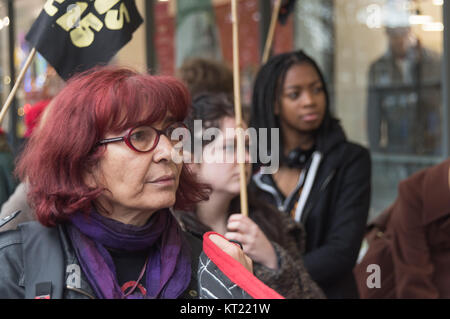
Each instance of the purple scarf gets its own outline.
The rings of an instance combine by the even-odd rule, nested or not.
[[[101,215],[94,210],[87,216],[79,212],[73,215],[67,229],[81,266],[96,294],[99,298],[110,299],[135,298],[162,298],[173,299],[179,297],[187,288],[191,279],[190,250],[188,243],[183,239],[182,232],[176,220],[168,209],[164,209],[153,214],[145,226],[140,227],[124,224]],[[145,297],[138,293],[125,297],[117,281],[114,263],[109,253],[105,247],[127,251],[136,251],[149,250],[145,284],[147,292]]]

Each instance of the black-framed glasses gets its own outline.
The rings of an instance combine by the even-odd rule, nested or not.
[[[184,136],[188,136],[189,132],[188,128],[181,122],[176,122],[161,130],[159,130],[151,126],[144,125],[135,127],[129,130],[125,136],[105,139],[98,142],[98,145],[101,145],[114,142],[124,141],[128,147],[137,152],[145,153],[154,150],[158,144],[161,134],[165,135],[170,140],[172,144],[176,144],[182,141]]]

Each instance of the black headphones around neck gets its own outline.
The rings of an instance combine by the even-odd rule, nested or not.
[[[301,148],[297,148],[293,150],[287,155],[286,160],[286,165],[291,168],[298,168],[303,169],[306,165],[308,161],[311,157],[315,150],[315,147],[310,148],[312,149],[306,150],[302,150]]]

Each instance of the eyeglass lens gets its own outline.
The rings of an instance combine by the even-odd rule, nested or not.
[[[129,136],[129,141],[133,147],[140,151],[147,151],[151,149],[156,146],[156,141],[158,138],[158,134],[157,130],[149,126],[142,126],[134,128],[130,133]],[[187,130],[181,123],[174,123],[165,129],[162,133],[174,144],[175,144],[183,140],[183,137]],[[183,131],[178,131],[173,134],[178,128]]]

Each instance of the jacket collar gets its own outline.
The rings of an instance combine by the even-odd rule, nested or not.
[[[342,128],[338,120],[332,117],[327,120],[327,124],[324,124],[324,127],[321,128],[317,137],[317,149],[324,155],[326,155],[332,151],[336,147],[342,143],[346,142],[347,140],[345,133]]]
[[[82,294],[92,299],[95,299],[95,293],[92,288],[84,274],[81,268],[81,266],[75,254],[75,252],[69,240],[65,227],[62,225],[58,227],[60,235],[62,249],[64,254],[64,260],[66,267],[65,271],[66,271],[64,279],[65,279],[64,284],[65,288]]]

